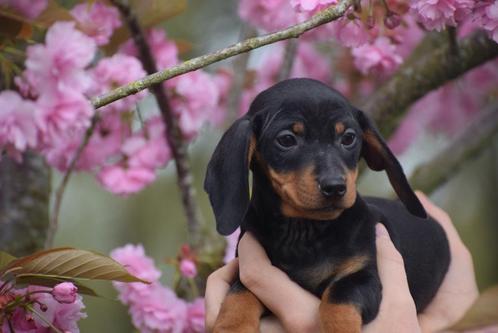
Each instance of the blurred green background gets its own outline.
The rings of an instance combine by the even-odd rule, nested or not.
[[[70,245],[75,247],[95,250],[107,254],[114,248],[129,243],[142,243],[149,254],[164,273],[163,282],[171,285],[173,269],[164,262],[166,258],[175,257],[181,244],[186,242],[186,225],[176,184],[174,165],[170,163],[160,176],[159,180],[140,193],[127,198],[117,197],[103,190],[92,176],[78,173],[71,179],[64,198],[60,221],[61,225],[56,238],[56,246]],[[461,170],[447,170],[454,173],[452,180],[432,194],[432,198],[451,215],[461,235],[474,257],[478,285],[482,289],[498,282],[498,202],[496,193],[498,188],[498,135],[491,146]],[[237,1],[214,0],[208,1],[190,0],[186,11],[163,24],[170,37],[191,42],[191,48],[185,57],[195,56],[236,42],[240,31],[240,22],[236,14]],[[88,318],[80,322],[81,332],[133,332],[125,307],[115,300],[116,294],[109,283],[95,284],[97,290],[104,298],[85,297]],[[219,130],[206,128],[190,147],[190,155],[193,168],[198,199],[205,219],[214,227],[212,213],[202,186],[206,164],[221,134]],[[427,135],[421,139],[406,153],[400,158],[408,173],[416,163],[430,159],[447,143],[447,139]],[[389,186],[384,173],[368,173],[360,180],[359,193],[386,196],[389,192]],[[60,182],[60,173],[53,177],[54,187]]]

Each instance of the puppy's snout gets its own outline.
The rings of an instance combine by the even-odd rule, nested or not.
[[[330,198],[342,198],[345,194],[347,189],[346,184],[344,178],[340,178],[336,177],[337,178],[324,178],[319,181],[319,190],[325,197]]]

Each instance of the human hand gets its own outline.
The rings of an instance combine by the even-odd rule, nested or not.
[[[452,325],[462,317],[478,296],[478,290],[476,284],[472,258],[470,253],[460,238],[448,214],[431,202],[426,195],[421,192],[417,191],[416,194],[429,215],[437,221],[442,226],[446,233],[449,243],[451,256],[451,260],[448,271],[435,297],[429,305],[419,316],[419,321],[423,332],[431,332],[438,331]]]
[[[212,328],[224,297],[237,272],[237,263],[240,268],[240,278],[244,285],[260,299],[276,317],[263,318],[260,328],[263,333],[297,332],[319,332],[319,324],[318,309],[320,302],[318,298],[302,288],[293,281],[282,271],[272,265],[263,248],[250,233],[246,233],[242,238],[239,244],[239,258],[216,271],[209,277],[206,292],[206,322],[208,329]],[[364,332],[419,332],[415,307],[409,291],[402,258],[392,243],[385,228],[380,223],[377,227],[377,257],[381,282],[388,287],[383,288],[383,298],[378,317],[364,328]],[[289,300],[294,300],[290,306]]]

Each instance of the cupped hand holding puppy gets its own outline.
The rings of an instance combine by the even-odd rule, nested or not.
[[[471,257],[458,235],[447,214],[433,204],[421,193],[416,193],[429,214],[441,224],[448,236],[452,258],[449,270],[435,298],[425,311],[417,316],[414,303],[409,290],[402,257],[394,246],[384,226],[377,224],[377,258],[379,274],[383,287],[382,300],[379,313],[375,320],[364,327],[363,332],[371,333],[378,332],[434,332],[450,325],[459,319],[476,298],[478,294]],[[213,326],[222,302],[232,280],[240,267],[240,278],[244,285],[266,305],[275,316],[264,318],[261,322],[261,333],[282,332],[319,332],[318,308],[320,300],[294,282],[283,272],[272,265],[263,248],[250,233],[245,233],[239,244],[239,257],[209,276],[206,293],[206,324],[209,331]]]

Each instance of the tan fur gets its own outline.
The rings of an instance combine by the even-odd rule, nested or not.
[[[304,133],[304,124],[301,122],[297,122],[293,124],[292,131],[296,134],[300,135]]]
[[[343,207],[346,208],[350,208],[354,203],[356,199],[357,192],[356,191],[356,182],[358,174],[358,168],[353,169],[355,170],[347,170],[346,173],[346,192],[342,200],[343,200]]]
[[[340,122],[337,122],[335,125],[335,130],[336,134],[337,134],[341,135],[340,134],[344,133],[345,129],[345,127],[344,123]]]
[[[362,324],[361,316],[358,310],[354,305],[348,304],[331,304],[326,301],[328,300],[323,298],[319,308],[320,326],[320,333],[360,333]]]
[[[359,271],[365,267],[369,260],[368,256],[362,255],[349,258],[337,265],[335,265],[329,262],[324,262],[318,265],[313,266],[303,269],[302,276],[307,280],[310,285],[317,285],[326,279],[331,276],[335,276],[334,280],[338,280]]]
[[[213,333],[230,333],[234,332],[241,333],[258,333],[260,318],[263,312],[263,306],[253,293],[247,290],[245,290],[240,292],[230,293],[225,298],[214,326]]]

